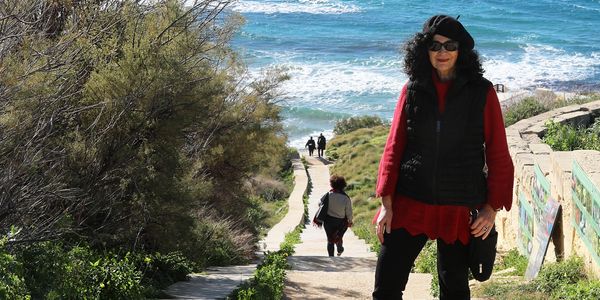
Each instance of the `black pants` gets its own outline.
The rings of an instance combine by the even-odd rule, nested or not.
[[[375,288],[373,294],[373,299],[401,299],[406,286],[413,263],[424,246],[428,238],[424,234],[413,236],[404,229],[397,229],[388,234],[384,232],[384,242],[381,249],[377,264],[375,276]],[[439,278],[440,294],[440,300],[453,299],[451,300],[470,299],[470,292],[468,284],[468,247],[457,241],[453,244],[447,244],[438,238],[437,243],[437,270]]]
[[[319,147],[317,150],[318,150],[318,157],[320,157],[324,156],[324,148]]]
[[[336,245],[339,253],[343,252],[343,236],[347,229],[347,223],[346,219],[338,218],[333,217],[328,215],[324,223],[324,227],[327,237],[328,241],[327,248],[329,257],[334,255],[334,244]]]

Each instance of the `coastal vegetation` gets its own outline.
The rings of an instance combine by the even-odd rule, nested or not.
[[[351,117],[342,119],[337,122],[334,127],[333,131],[335,135],[339,135],[351,132],[358,129],[365,128],[370,128],[385,125],[390,125],[378,116],[361,116],[359,117]]]
[[[600,93],[590,93],[588,94],[581,94],[568,99],[559,99],[555,97],[527,97],[518,101],[507,107],[503,111],[505,127],[512,125],[520,120],[529,118],[554,109],[575,104],[581,104],[598,100],[600,100]]]
[[[543,138],[544,143],[548,144],[554,151],[590,150],[600,151],[600,119],[596,119],[594,123],[589,128],[580,127],[576,127],[572,125],[556,123],[552,121],[546,123],[547,131]]]
[[[265,209],[286,210],[279,200],[288,197],[292,171],[278,104],[279,84],[288,77],[280,70],[268,70],[260,78],[250,79],[244,65],[229,45],[230,39],[243,22],[241,16],[224,10],[232,1],[199,1],[185,8],[181,1],[60,1],[30,0],[26,1],[2,1],[0,8],[0,299],[69,299],[82,297],[96,299],[137,299],[160,296],[162,288],[208,266],[242,263],[252,259],[259,234],[276,221],[269,219]]]

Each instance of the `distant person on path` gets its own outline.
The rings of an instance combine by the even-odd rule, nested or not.
[[[508,150],[502,114],[496,93],[491,83],[482,76],[483,70],[471,36],[457,19],[443,15],[436,15],[426,21],[422,31],[415,34],[405,45],[404,69],[410,79],[403,88],[398,101],[387,141],[380,161],[376,193],[382,200],[381,208],[375,218],[377,235],[382,245],[376,268],[373,299],[402,299],[412,265],[428,239],[437,239],[437,270],[439,278],[440,299],[470,299],[469,285],[468,248],[471,236],[487,238],[494,224],[497,211],[511,208],[514,170]],[[472,208],[479,208],[479,217],[470,225],[470,212]]]
[[[343,191],[347,185],[344,176],[332,175],[330,178],[330,184],[331,190],[321,198],[322,203],[328,196],[328,205],[327,216],[324,221],[323,226],[327,236],[327,250],[329,256],[334,256],[334,244],[337,249],[337,255],[339,256],[344,252],[343,241],[343,237],[348,227],[352,227],[353,221],[352,202],[348,195]]]
[[[318,156],[320,157],[324,156],[324,151],[326,147],[326,139],[323,135],[322,133],[321,133],[318,138],[317,142],[318,148]]]
[[[310,137],[306,144],[305,143],[305,148],[307,148],[308,146],[309,156],[312,156],[315,148],[316,148],[316,146],[315,142],[312,137],[311,135]]]

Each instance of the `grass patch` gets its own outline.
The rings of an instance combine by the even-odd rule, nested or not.
[[[517,249],[512,249],[505,253],[498,253],[494,269],[495,272],[511,268],[515,270],[504,274],[509,275],[524,276],[528,263],[528,259],[524,256],[519,253]]]
[[[561,299],[584,300],[600,299],[600,281],[588,278],[584,269],[584,265],[582,259],[578,257],[572,257],[564,261],[547,264],[543,266],[537,278],[527,283],[522,276],[498,276],[487,282],[480,284],[477,288],[473,290],[473,295],[481,297],[492,297],[495,299]],[[514,261],[512,266],[516,267],[522,263],[520,257]]]

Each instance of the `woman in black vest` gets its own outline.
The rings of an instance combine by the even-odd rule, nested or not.
[[[394,116],[387,142],[380,163],[376,195],[382,198],[382,205],[375,219],[377,236],[382,244],[376,270],[373,299],[401,299],[414,261],[428,239],[437,239],[438,267],[440,299],[469,299],[468,274],[468,247],[471,236],[487,238],[494,225],[496,212],[503,208],[510,209],[512,201],[513,166],[508,150],[499,101],[491,83],[482,76],[483,70],[471,36],[457,19],[443,15],[436,15],[426,21],[422,30],[405,44],[404,68],[410,80],[403,88]],[[470,223],[470,211],[474,208],[480,209],[478,218]]]

